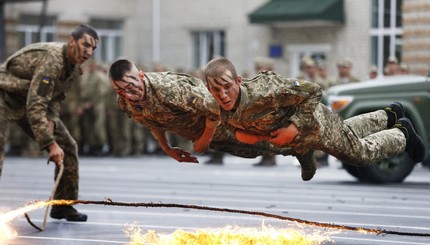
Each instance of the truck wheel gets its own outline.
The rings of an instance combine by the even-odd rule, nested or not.
[[[360,175],[359,177],[358,171],[356,166],[348,164],[344,162],[342,162],[342,165],[345,170],[351,175],[356,178],[360,181],[364,181],[363,178],[362,180]]]
[[[356,170],[357,178],[363,182],[376,183],[398,183],[403,182],[406,177],[412,172],[415,166],[412,160],[405,152],[400,155],[387,159],[376,164],[371,165],[366,167],[357,167]]]

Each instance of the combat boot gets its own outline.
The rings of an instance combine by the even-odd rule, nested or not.
[[[301,166],[301,176],[303,181],[308,181],[312,179],[316,172],[317,164],[314,152],[314,150],[309,150],[306,154],[302,155],[297,155],[296,157],[298,160]]]
[[[415,130],[412,123],[408,118],[404,117],[398,120],[398,124],[397,122],[394,127],[398,128],[402,131],[406,138],[407,143],[406,146],[405,150],[413,161],[416,163],[422,162],[425,156],[425,148],[422,140]]]
[[[79,222],[83,222],[87,221],[87,215],[79,212],[76,209],[69,205],[53,205],[51,209],[50,216],[51,218],[60,219],[65,219],[68,221]]]
[[[396,101],[389,106],[384,109],[387,114],[388,118],[387,123],[387,128],[391,128],[396,124],[399,119],[405,117],[405,111],[403,106],[400,102]]]

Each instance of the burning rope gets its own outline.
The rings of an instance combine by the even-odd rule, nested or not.
[[[101,201],[79,200],[56,200],[50,201],[57,203],[65,202],[69,205],[80,204],[90,204],[110,206],[140,207],[144,207],[148,208],[153,207],[178,208],[194,209],[199,210],[204,210],[222,212],[245,214],[260,216],[295,222],[308,225],[326,228],[355,231],[360,232],[366,232],[380,234],[389,234],[407,236],[411,236],[430,237],[430,233],[419,233],[396,231],[381,229],[372,229],[366,228],[341,225],[319,222],[311,221],[300,219],[271,214],[263,212],[242,210],[236,209],[211,207],[195,205],[178,204],[170,203],[137,203],[115,202],[109,199],[106,201]],[[42,232],[42,229],[38,227],[32,222],[27,214],[25,214],[26,219],[32,226]]]

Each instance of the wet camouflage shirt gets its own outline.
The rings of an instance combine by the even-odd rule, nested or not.
[[[136,121],[144,125],[150,129],[160,129],[175,133],[190,140],[194,140],[198,138],[203,131],[205,124],[205,119],[207,118],[212,121],[220,121],[220,110],[218,105],[213,97],[208,91],[203,81],[189,75],[171,72],[163,72],[161,73],[149,72],[145,74],[146,102],[141,106],[133,106],[125,103],[120,97],[118,103],[120,108]]]
[[[0,90],[6,92],[9,104],[12,104],[13,113],[23,112],[16,116],[27,117],[36,140],[41,148],[45,148],[54,142],[54,135],[49,131],[48,120],[58,121],[59,115],[60,103],[65,97],[64,93],[69,90],[74,80],[82,74],[80,66],[70,64],[66,54],[66,43],[36,43],[27,46],[18,51],[6,60],[4,64],[0,67]]]
[[[262,72],[252,79],[244,79],[241,84],[240,89],[240,104],[236,110],[221,112],[222,117],[222,121],[226,122],[236,128],[242,129],[256,134],[267,135],[271,132],[280,128],[285,127],[292,122],[298,127],[300,131],[305,131],[315,126],[316,122],[313,114],[322,96],[321,87],[313,83],[297,79],[286,79],[272,72]]]

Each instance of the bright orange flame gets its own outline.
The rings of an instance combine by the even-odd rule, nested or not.
[[[235,244],[240,245],[244,244],[248,245],[265,244],[296,245],[318,245],[328,241],[332,242],[334,241],[330,239],[328,231],[325,235],[320,230],[316,233],[308,235],[303,234],[297,230],[292,228],[277,230],[271,227],[264,227],[260,230],[255,228],[245,228],[228,226],[224,228],[212,230],[202,230],[194,232],[189,232],[181,230],[177,230],[173,233],[169,235],[158,235],[155,231],[151,230],[144,234],[141,233],[141,229],[134,225],[125,228],[125,233],[131,240],[129,245],[142,245],[146,244],[157,245],[195,245],[218,244]]]
[[[31,211],[44,207],[48,205],[56,204],[59,205],[69,204],[73,204],[73,201],[69,200],[53,200],[49,201],[37,201],[33,203],[31,203],[23,207],[13,210],[9,211],[5,213],[0,213],[0,243],[7,240],[11,239],[17,236],[17,233],[13,229],[8,226],[9,221],[10,222],[19,216]]]

